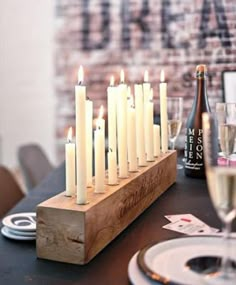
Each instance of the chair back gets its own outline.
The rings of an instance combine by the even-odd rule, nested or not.
[[[19,185],[16,181],[13,175],[6,167],[2,166],[0,166],[0,218],[2,218],[17,202],[23,198],[25,194],[24,194]]]
[[[39,145],[35,144],[28,144],[20,147],[19,146],[18,153],[18,159],[19,163],[23,176],[27,190],[29,190],[33,188],[43,180],[53,169],[53,167],[42,148]]]

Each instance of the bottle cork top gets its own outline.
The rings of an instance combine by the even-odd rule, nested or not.
[[[207,77],[207,69],[206,65],[202,64],[198,65],[197,64],[196,71],[196,78],[201,79],[203,79]]]
[[[196,71],[197,72],[203,73],[202,72],[206,73],[207,72],[207,68],[206,65],[202,64],[198,65],[197,64]]]

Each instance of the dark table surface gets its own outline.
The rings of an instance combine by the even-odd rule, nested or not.
[[[35,241],[16,241],[8,239],[0,235],[0,284],[55,284],[59,285],[70,284],[120,284],[129,284],[127,270],[129,261],[136,251],[155,241],[162,241],[170,238],[179,237],[182,235],[175,232],[163,229],[161,227],[169,222],[163,216],[169,214],[178,214],[191,213],[213,227],[220,227],[220,221],[219,221],[209,199],[205,180],[194,179],[185,177],[182,170],[178,170],[177,182],[171,187],[160,197],[113,241],[88,264],[82,266],[62,263],[40,259],[36,257]],[[10,213],[24,212],[29,211],[35,211],[37,204],[58,193],[64,191],[65,177],[64,164],[54,171],[37,187],[30,192],[19,204],[14,207]]]

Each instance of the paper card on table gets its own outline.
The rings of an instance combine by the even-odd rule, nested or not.
[[[164,217],[170,221],[170,222],[174,222],[182,220],[183,221],[192,222],[201,224],[205,224],[205,223],[193,215],[191,214],[179,214],[175,215],[167,215]]]
[[[195,215],[189,214],[179,214],[175,215],[166,215],[165,218],[169,220],[171,222],[184,221],[196,224],[197,225],[204,225],[210,229],[211,229],[207,234],[212,234],[218,232],[219,230],[220,229],[213,228],[209,226],[201,220],[194,216]],[[203,234],[206,234],[206,233],[204,230]],[[200,232],[199,234],[201,234]]]
[[[178,232],[189,235],[210,234],[211,234],[218,231],[218,229],[215,229],[211,228],[205,224],[203,223],[196,223],[183,220],[179,220],[174,222],[172,222],[162,227],[165,229],[166,229]]]

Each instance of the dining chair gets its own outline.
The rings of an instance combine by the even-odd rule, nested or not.
[[[22,199],[25,195],[21,188],[14,177],[12,173],[4,166],[0,166],[0,218],[2,218],[16,203]]]
[[[33,144],[28,144],[20,146],[18,149],[18,158],[19,164],[23,177],[25,184],[26,187],[28,191],[33,188],[41,182],[53,169],[54,168],[49,160],[46,155],[44,151],[40,145],[32,143]]]

